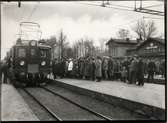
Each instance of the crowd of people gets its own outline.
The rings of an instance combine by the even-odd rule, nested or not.
[[[70,78],[83,79],[95,81],[99,82],[103,79],[104,80],[116,80],[120,79],[122,81],[126,83],[133,84],[135,84],[143,86],[144,84],[144,78],[147,74],[147,78],[146,81],[149,82],[153,82],[154,80],[154,76],[156,75],[160,75],[164,77],[165,77],[165,60],[153,59],[154,58],[149,59],[145,59],[137,56],[137,55],[132,56],[134,57],[126,57],[120,60],[121,59],[115,59],[111,57],[99,57],[101,56],[93,57],[88,56],[86,57],[82,57],[77,59],[73,59],[71,58],[67,60],[63,59],[60,63],[57,59],[54,59],[52,65],[52,69],[54,77],[55,78],[58,76],[62,77],[60,78],[66,77]]]
[[[68,78],[83,79],[95,81],[99,82],[102,80],[109,80],[113,81],[116,80],[120,80],[123,82],[131,84],[135,84],[143,86],[145,80],[148,82],[152,82],[154,81],[154,77],[155,75],[159,75],[163,78],[165,78],[165,59],[156,59],[150,58],[152,59],[146,59],[139,57],[136,55],[132,56],[134,57],[126,57],[126,56],[122,59],[117,59],[110,57],[99,57],[101,56],[93,57],[88,56],[86,57],[81,57],[77,59],[72,59],[72,58],[65,60],[67,59],[63,59],[59,62],[57,58],[52,61],[52,67],[51,65],[53,75],[56,80],[57,75],[58,76],[62,78]],[[9,59],[9,60],[2,62],[0,68],[0,79],[2,76],[2,72],[4,76],[3,79],[4,83],[8,83],[8,77],[10,82],[14,81],[14,74],[12,73],[12,69],[11,64],[12,60]]]

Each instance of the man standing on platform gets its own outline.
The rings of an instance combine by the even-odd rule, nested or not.
[[[0,81],[2,84],[2,62],[0,60]]]
[[[4,61],[3,61],[1,69],[3,77],[2,83],[7,83],[8,73],[8,66],[6,62]]]
[[[153,82],[154,80],[154,74],[156,70],[156,66],[153,60],[154,59],[151,59],[148,64],[148,76],[147,81],[149,82]]]
[[[142,59],[143,58],[139,58],[139,60],[137,68],[137,75],[138,85],[142,85],[143,87],[144,83],[144,63]]]
[[[136,82],[137,70],[137,66],[138,62],[137,59],[137,55],[134,55],[133,59],[130,65],[130,69],[129,67],[130,71],[130,84],[135,84]]]
[[[100,82],[101,81],[102,73],[102,62],[100,57],[98,55],[97,58],[95,62],[96,69],[95,70],[95,75],[97,79],[97,82]]]
[[[90,71],[91,75],[89,76],[91,76],[91,80],[93,80],[94,82],[95,78],[95,62],[94,58],[91,58],[90,61],[91,66],[90,69],[91,73]]]
[[[55,80],[56,78],[56,72],[57,74],[56,70],[57,68],[56,67],[57,63],[58,63],[56,58],[55,58],[52,63],[52,70],[54,78]]]
[[[114,65],[112,57],[110,56],[109,60],[108,61],[108,74],[110,79],[113,80],[113,71]]]
[[[108,62],[107,58],[104,58],[104,61],[102,65],[103,67],[104,75],[104,79],[106,79],[107,81],[108,77],[108,72],[107,74],[108,70]]]

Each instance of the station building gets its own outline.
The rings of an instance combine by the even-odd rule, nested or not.
[[[121,58],[127,55],[127,50],[131,50],[135,49],[138,44],[140,43],[139,40],[129,40],[128,38],[126,39],[115,39],[111,38],[106,44],[108,47],[108,51],[109,55],[113,57],[114,58]]]
[[[141,57],[146,58],[152,58],[165,59],[165,41],[164,39],[154,38],[150,38],[145,41],[137,45],[135,49],[128,49],[126,53],[128,56],[132,56],[132,55],[136,54]]]
[[[123,58],[125,56],[133,56],[135,54],[144,58],[157,58],[164,59],[165,57],[165,41],[164,39],[154,38],[150,38],[144,41],[140,40],[119,39],[111,39],[105,44],[108,46],[108,50],[109,56],[111,56],[118,59]]]

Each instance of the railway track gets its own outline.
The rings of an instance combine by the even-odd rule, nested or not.
[[[42,107],[51,115],[57,120],[60,121],[62,121],[62,119],[58,117],[56,113],[54,113],[51,109],[44,105],[34,96],[24,88],[23,91],[24,89],[24,93],[25,92],[32,98]]]
[[[102,114],[92,110],[93,109],[90,109],[84,106],[80,105],[69,99],[51,90],[45,87],[40,87],[51,93],[62,98],[63,99],[79,107],[82,109],[83,109],[89,112],[94,114],[95,115],[100,117],[106,120],[110,120],[108,121],[112,120],[113,120],[113,119]]]
[[[47,92],[54,95],[56,99],[56,97],[58,97],[67,102],[75,106],[81,110],[82,110],[88,113],[89,114],[93,115],[99,118],[96,119],[107,120],[109,121],[113,119],[102,114],[92,110],[93,109],[90,109],[86,107],[82,106],[67,98],[49,89],[45,87],[39,87],[39,89],[42,89]],[[33,92],[29,92],[32,91],[27,89],[29,88],[25,89],[26,88],[22,89],[34,100],[43,108],[53,117],[55,118],[55,120],[59,121],[63,121],[63,118],[61,118],[60,114],[55,113],[55,111],[50,108],[46,105],[40,101],[38,97],[34,96],[35,95],[31,93]],[[66,107],[65,105],[64,107]]]

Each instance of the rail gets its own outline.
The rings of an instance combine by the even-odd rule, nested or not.
[[[44,105],[36,98],[29,92],[25,89],[22,89],[31,97],[42,107],[50,113],[48,114],[50,114],[56,119],[59,121],[62,121],[62,119],[60,118],[46,106]]]
[[[81,108],[82,109],[83,109],[93,114],[102,118],[106,120],[110,120],[109,121],[113,120],[113,119],[102,114],[92,110],[93,109],[90,109],[84,106],[82,106],[67,98],[49,89],[45,87],[40,87],[47,91],[57,96],[58,96],[63,99]]]

